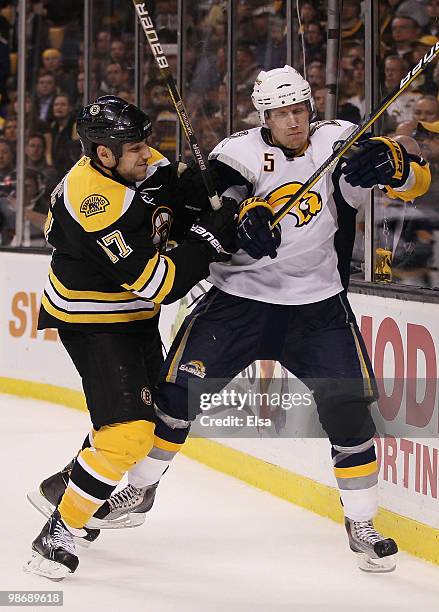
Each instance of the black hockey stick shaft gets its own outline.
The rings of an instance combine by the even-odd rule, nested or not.
[[[179,118],[181,124],[187,140],[190,146],[193,156],[201,171],[201,176],[207,191],[212,208],[217,211],[221,206],[221,202],[215,188],[205,159],[196,138],[190,119],[171,71],[166,57],[164,54],[153,23],[145,2],[141,2],[137,0],[133,0],[136,12],[144,33],[159,69]]]
[[[415,67],[411,68],[407,74],[400,82],[399,86],[384,99],[379,106],[368,115],[358,126],[352,133],[331,155],[302,186],[275,214],[271,227],[275,227],[288,213],[291,209],[297,205],[300,201],[312,188],[339,160],[352,146],[359,138],[385,111],[409,86],[423,71],[427,66],[439,52],[439,42],[430,48],[430,49],[418,63]]]

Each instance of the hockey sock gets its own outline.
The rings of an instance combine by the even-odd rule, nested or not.
[[[161,477],[167,469],[175,455],[179,452],[184,444],[176,444],[160,438],[154,435],[154,446],[145,458],[134,466],[128,473],[128,482],[137,488],[140,488],[154,484],[159,481]]]
[[[378,507],[377,494],[378,470],[375,449],[374,440],[370,439],[361,443],[351,444],[349,440],[344,446],[332,444],[332,452],[334,471],[338,485],[345,515],[353,521],[364,521],[372,519],[377,512]]]
[[[93,439],[94,447],[85,449],[80,452],[75,463],[70,476],[69,484],[62,498],[59,508],[61,516],[67,525],[76,528],[82,528],[95,512],[112,493],[125,473],[148,454],[154,443],[154,424],[147,421],[134,421],[114,425],[104,426],[94,433]]]

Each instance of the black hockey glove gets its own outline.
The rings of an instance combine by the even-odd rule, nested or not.
[[[226,261],[230,259],[230,253],[236,252],[238,248],[236,242],[236,216],[238,212],[238,203],[233,198],[222,197],[222,207],[217,210],[210,210],[203,213],[192,226],[189,231],[187,237],[187,241],[200,241],[205,244],[212,261]]]
[[[251,197],[241,202],[239,211],[238,222],[238,246],[248,253],[253,258],[258,260],[265,256],[269,256],[273,260],[277,255],[277,250],[281,242],[281,231],[278,225],[274,228],[270,230],[270,224],[274,215],[272,208],[264,199],[257,197]]]
[[[393,188],[402,186],[408,178],[410,170],[410,161],[409,156],[404,146],[391,138],[383,137],[371,137],[359,141],[352,148],[354,153],[349,155],[344,166],[342,166],[342,172],[345,176],[346,181],[353,186],[368,188],[378,185],[389,186]]]

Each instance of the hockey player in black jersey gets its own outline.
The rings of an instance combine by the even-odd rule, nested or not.
[[[207,276],[211,262],[225,260],[235,248],[237,202],[224,197],[222,209],[212,212],[206,194],[190,185],[193,173],[181,164],[171,164],[146,141],[152,130],[150,119],[140,109],[115,96],[103,96],[81,110],[76,124],[85,154],[54,190],[45,230],[46,237],[54,250],[40,311],[38,329],[57,328],[62,342],[80,375],[93,427],[92,442],[88,436],[70,471],[66,490],[56,502],[57,508],[32,545],[32,557],[25,570],[57,580],[76,570],[79,562],[74,538],[95,539],[97,532],[83,529],[87,522],[110,496],[124,474],[156,446],[165,445],[156,435],[152,391],[163,361],[158,322],[160,306],[184,296],[193,285]],[[165,253],[169,237],[177,238],[182,244]]]

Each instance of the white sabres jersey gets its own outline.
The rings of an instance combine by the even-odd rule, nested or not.
[[[343,201],[343,205],[354,224],[355,210],[368,199],[368,190],[352,187],[342,178],[333,178],[334,170],[330,170],[312,189],[281,221],[282,240],[275,260],[265,257],[256,261],[242,250],[238,251],[227,264],[215,263],[210,266],[210,281],[221,290],[234,295],[276,304],[303,304],[312,303],[328,298],[342,291],[343,287],[337,266],[338,258],[334,243],[335,234],[338,228],[338,214],[336,199]],[[311,124],[310,143],[303,155],[288,160],[281,148],[267,144],[262,137],[260,127],[235,134],[219,143],[208,157],[234,169],[244,178],[247,185],[246,189],[231,185],[223,193],[241,200],[245,197],[259,196],[267,200],[275,211],[284,204],[322,164],[332,154],[334,142],[344,140],[356,126],[346,121],[325,121]]]

